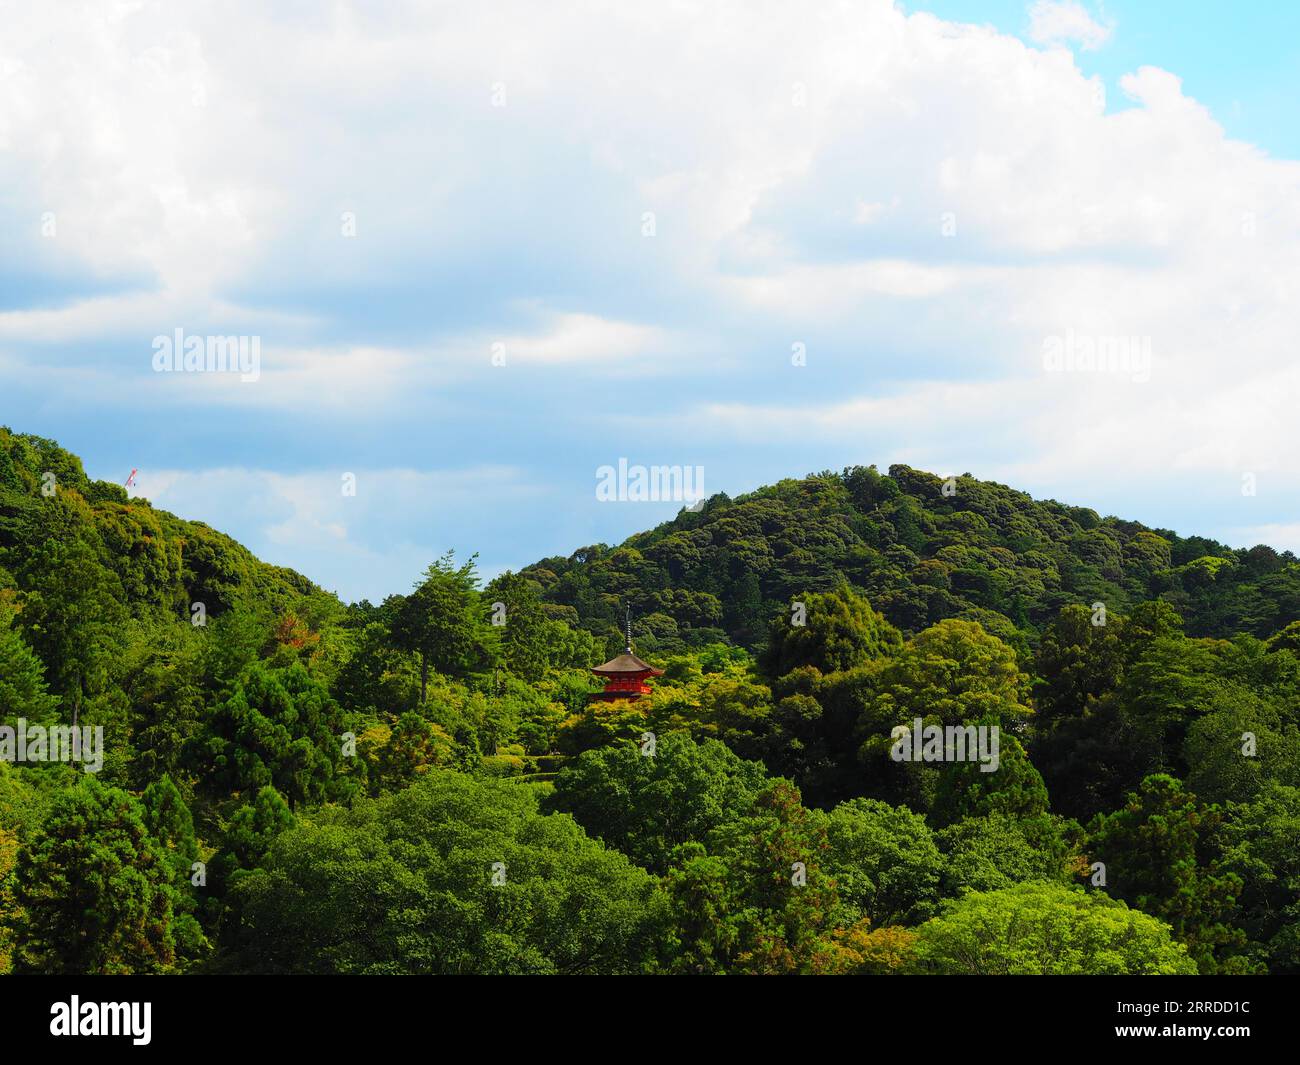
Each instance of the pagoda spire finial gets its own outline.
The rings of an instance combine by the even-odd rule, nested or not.
[[[626,653],[632,654],[632,634],[631,623],[630,604],[626,604]]]

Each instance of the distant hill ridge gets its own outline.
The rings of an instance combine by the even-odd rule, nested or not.
[[[200,522],[184,520],[141,499],[130,499],[121,485],[89,479],[79,458],[49,439],[0,428],[0,594],[17,586],[15,576],[52,536],[91,543],[100,562],[120,583],[118,598],[137,616],[166,613],[188,616],[191,603],[202,602],[209,613],[218,614],[237,604],[277,607],[299,595],[319,590],[296,571],[263,563],[238,542]]]
[[[1182,613],[1189,634],[1227,637],[1244,631],[1265,638],[1300,616],[1300,567],[1294,554],[1262,546],[1238,550],[1200,536],[1186,536],[1047,500],[967,475],[945,480],[902,464],[881,475],[873,465],[785,480],[738,497],[712,496],[700,512],[683,511],[674,519],[613,547],[601,544],[537,562],[523,571],[539,583],[552,614],[615,640],[626,600],[634,612],[640,649],[647,654],[724,639],[753,648],[763,643],[769,619],[800,595],[847,582],[862,590],[893,624],[911,634],[947,617],[970,619],[1019,646],[1033,646],[1041,629],[1064,604],[1104,602],[1108,610],[1125,614],[1136,602],[1159,597]]]
[[[615,547],[594,545],[526,567],[551,615],[606,638],[611,649],[620,650],[625,606],[631,605],[639,653],[656,654],[722,641],[756,649],[766,638],[768,621],[801,595],[848,583],[863,591],[891,623],[910,634],[950,617],[973,620],[1020,648],[1035,646],[1040,630],[1066,603],[1101,604],[1121,614],[1145,599],[1165,599],[1182,614],[1189,635],[1227,638],[1243,632],[1266,638],[1300,617],[1300,561],[1264,545],[1238,550],[1199,536],[1186,536],[1047,500],[967,475],[945,480],[904,465],[893,465],[886,474],[862,465],[784,480],[732,499],[723,494]],[[136,614],[185,614],[195,601],[215,615],[238,604],[276,610],[300,596],[321,593],[313,582],[293,570],[264,563],[234,539],[200,522],[186,520],[128,496],[121,485],[88,479],[80,459],[49,439],[0,428],[0,598],[17,587],[16,575],[54,533],[93,543],[100,562],[121,582],[120,599]],[[42,494],[52,474],[53,496]]]

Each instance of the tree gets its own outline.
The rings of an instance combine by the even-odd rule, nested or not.
[[[1021,671],[1014,651],[975,623],[949,619],[930,627],[911,639],[882,669],[879,682],[862,721],[863,727],[888,739],[891,727],[919,718],[944,724],[999,723],[1005,728],[1016,728],[1028,718],[1028,677]]]
[[[420,661],[420,704],[426,701],[429,670],[433,669],[450,677],[462,677],[486,667],[492,661],[494,639],[479,592],[475,567],[476,555],[457,568],[451,551],[428,567],[423,579],[398,608],[392,630],[393,637],[398,646],[417,655]]]
[[[569,816],[540,814],[533,790],[510,782],[480,780],[438,769],[398,794],[358,801],[352,809],[327,809],[279,836],[261,867],[241,878],[231,893],[232,913],[225,925],[223,967],[254,973],[610,974],[639,972],[652,960],[664,909],[654,879],[623,856],[587,838]]]
[[[443,729],[413,712],[408,712],[400,717],[392,729],[388,740],[378,755],[378,775],[383,785],[395,789],[406,786],[413,780],[435,766],[451,764],[454,757],[454,743]]]
[[[832,949],[829,923],[840,907],[834,885],[823,867],[827,845],[823,824],[801,805],[798,791],[786,781],[777,781],[756,800],[754,812],[715,828],[705,844],[687,843],[680,848],[665,883],[670,905],[671,921],[665,966],[670,973],[810,973],[820,971]]]
[[[832,933],[828,961],[825,972],[855,975],[889,975],[906,972],[914,958],[917,935],[913,930],[899,926],[888,926],[872,929],[866,919],[847,928],[837,929]]]
[[[1273,635],[1268,641],[1269,650],[1274,652],[1287,650],[1300,655],[1300,621],[1292,621]]]
[[[372,709],[382,713],[397,714],[415,710],[420,704],[420,683],[419,670],[409,654],[396,647],[387,625],[377,620],[368,623],[351,637],[352,650],[334,682],[332,692],[342,705],[358,710]]]
[[[1167,924],[1101,894],[1045,883],[1026,883],[992,892],[972,892],[946,906],[944,913],[919,927],[915,944],[915,970],[921,973],[959,975],[1193,975],[1197,970],[1185,947],[1173,939]]]
[[[210,894],[222,898],[237,879],[260,864],[277,837],[296,823],[292,812],[282,796],[269,784],[259,790],[253,803],[239,806],[223,831],[220,844],[211,864]]]
[[[304,802],[318,802],[345,787],[339,779],[344,727],[342,712],[323,687],[313,679],[299,662],[285,669],[273,669],[259,663],[247,668],[229,697],[216,708],[206,734],[199,739],[195,756],[198,764],[210,766],[209,781],[230,791],[252,791],[272,784],[293,805]]]
[[[1078,826],[1049,815],[1026,819],[1015,819],[1002,814],[994,813],[958,821],[936,833],[936,841],[944,856],[942,891],[947,896],[960,896],[969,890],[993,891],[1027,881],[1069,882],[1073,874],[1080,871],[1082,863],[1076,853]]]
[[[1226,691],[1221,649],[1207,641],[1189,640],[1181,632],[1181,620],[1167,603],[1155,601],[1138,604],[1127,619],[1111,613],[1100,626],[1081,608],[1066,608],[1046,634],[1037,665],[1043,676],[1035,690],[1041,716],[1036,722],[1030,750],[1059,811],[1082,820],[1116,806],[1150,773],[1181,770],[1184,736],[1190,722],[1220,703]]]
[[[508,572],[493,581],[486,591],[485,599],[502,605],[504,622],[501,627],[500,650],[505,666],[519,677],[530,680],[539,679],[548,665],[548,622],[541,607],[540,588],[536,582],[522,575]]]
[[[1169,923],[1175,936],[1186,945],[1202,974],[1234,970],[1228,959],[1244,941],[1244,936],[1232,926],[1235,903],[1243,885],[1240,876],[1224,870],[1215,852],[1215,836],[1223,819],[1219,807],[1205,807],[1176,779],[1163,773],[1147,777],[1138,792],[1130,794],[1124,808],[1110,815],[1101,815],[1089,827],[1089,858],[1105,863],[1108,890],[1140,909]]]
[[[1190,725],[1184,745],[1184,759],[1189,768],[1185,782],[1193,792],[1206,801],[1221,804],[1231,801],[1245,803],[1252,801],[1273,781],[1294,787],[1300,785],[1300,733],[1295,724],[1284,723],[1277,708],[1254,693],[1226,690],[1220,708],[1199,718]]]
[[[826,871],[833,879],[841,902],[869,918],[873,925],[915,924],[932,916],[940,897],[940,878],[945,863],[925,819],[904,807],[893,807],[879,800],[858,798],[841,803],[826,816],[825,824],[828,846],[825,862]]]
[[[169,852],[170,859],[178,874],[188,879],[191,864],[198,854],[192,815],[171,777],[165,774],[147,787],[142,796],[146,826],[155,839]]]
[[[11,972],[15,931],[25,923],[25,917],[16,900],[16,879],[14,875],[21,850],[47,819],[48,807],[53,796],[83,775],[80,770],[64,765],[43,767],[36,769],[15,766],[0,759],[0,975]]]
[[[140,788],[168,773],[175,779],[183,776],[185,751],[200,732],[211,708],[212,696],[204,687],[203,660],[207,633],[182,621],[152,634],[152,638],[133,641],[123,658],[121,688],[129,701],[131,734],[135,754],[130,763],[129,779],[134,787]]]
[[[1016,738],[1007,733],[999,736],[999,758],[995,772],[984,772],[981,762],[971,760],[943,762],[939,771],[931,817],[937,826],[942,827],[966,817],[1000,814],[1016,818],[1033,818],[1047,813],[1050,805],[1047,790],[1040,775]]]
[[[759,750],[772,771],[793,777],[814,803],[826,804],[857,793],[853,738],[861,708],[861,691],[901,646],[901,634],[845,583],[832,592],[807,594],[799,602],[803,617],[779,616],[772,624],[768,647],[759,663],[771,678],[776,704],[768,718]]]
[[[172,885],[175,890],[173,932],[178,955],[188,959],[195,959],[207,950],[209,945],[195,916],[196,901],[191,888],[192,868],[199,854],[191,812],[170,776],[165,774],[146,788],[141,799],[146,827],[164,851],[172,871]]]
[[[1272,783],[1251,804],[1234,804],[1225,830],[1226,842],[1222,869],[1239,877],[1243,885],[1239,900],[1239,922],[1250,940],[1249,954],[1267,965],[1269,973],[1295,974],[1300,971],[1300,789]]]
[[[1124,618],[1111,614],[1102,625],[1094,624],[1092,611],[1080,604],[1072,604],[1061,609],[1057,617],[1044,631],[1035,665],[1040,678],[1035,687],[1036,706],[1043,722],[1049,724],[1060,718],[1083,715],[1092,701],[1117,688],[1122,674],[1121,635],[1124,625]]]
[[[962,803],[953,794],[975,785],[969,778],[978,775],[979,764],[955,769],[945,762],[896,761],[889,756],[896,742],[892,730],[899,725],[911,728],[916,719],[938,727],[974,725],[1000,729],[999,745],[1009,747],[1016,762],[1015,733],[1023,728],[1031,712],[1025,704],[1029,678],[1021,671],[1014,651],[974,623],[949,619],[919,633],[881,667],[859,697],[858,758],[867,771],[873,795],[928,813],[933,809],[940,780],[947,776],[949,816],[960,815]],[[1027,760],[1021,759],[1021,770],[1009,791],[1017,796],[1007,801],[1029,805],[1042,804],[1041,785]],[[984,779],[976,786],[980,795],[1002,785]],[[983,776],[999,777],[1001,770]]]
[[[91,775],[84,775],[77,785],[60,794],[51,806],[47,820],[18,860],[16,901],[26,916],[16,930],[14,971],[73,975],[97,974],[163,973],[174,966],[173,911],[176,895],[171,883],[175,871],[163,847],[148,830],[141,804],[124,791],[100,785]]]
[[[768,649],[762,660],[762,666],[770,677],[779,677],[801,666],[810,666],[824,673],[843,671],[889,654],[901,644],[901,634],[873,609],[866,598],[842,583],[834,592],[808,594],[800,600],[804,608],[799,620],[792,620],[792,611],[788,608],[770,626]]]
[[[9,618],[0,614],[0,721],[24,718],[33,723],[46,723],[53,717],[58,701],[47,693],[44,676],[44,668],[40,660],[11,625]]]
[[[715,739],[698,743],[685,733],[673,733],[660,738],[649,756],[640,744],[628,742],[583,753],[557,775],[552,808],[571,814],[585,830],[653,872],[666,873],[673,850],[685,842],[701,842],[722,823],[751,813],[757,796],[771,783],[761,763],[742,760]]]
[[[120,630],[126,612],[122,609],[120,583],[99,561],[91,547],[78,538],[64,542],[51,538],[34,554],[23,569],[24,607],[18,619],[24,636],[45,663],[48,678],[69,707],[72,726],[76,726],[84,697],[104,687],[111,665],[121,646]]]

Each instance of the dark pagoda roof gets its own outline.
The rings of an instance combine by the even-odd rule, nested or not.
[[[628,651],[591,670],[593,674],[604,675],[634,674],[645,673],[657,676],[662,675],[663,671],[650,665]]]

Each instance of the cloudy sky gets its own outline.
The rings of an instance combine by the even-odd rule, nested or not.
[[[786,476],[873,461],[974,475],[1185,533],[1300,549],[1300,470],[1294,461],[1300,313],[1300,15],[1263,2],[1255,13],[1190,2],[767,2],[149,3],[0,4],[0,423],[60,440],[98,477],[122,483],[138,468],[136,495],[216,526],[350,599],[402,591],[443,550],[477,551],[487,574],[647,528],[674,515],[678,504],[598,501],[596,469],[614,463],[703,466],[706,492],[739,493]],[[261,376],[154,371],[155,338],[185,334],[257,337]]]

